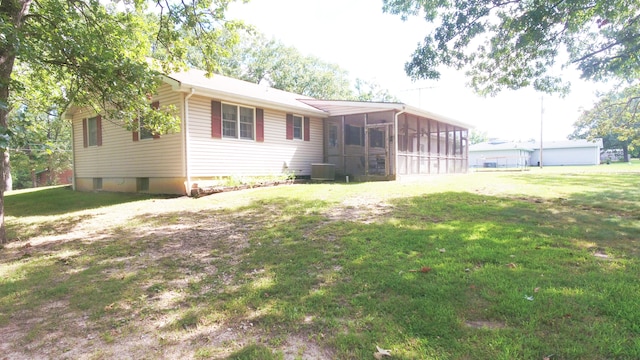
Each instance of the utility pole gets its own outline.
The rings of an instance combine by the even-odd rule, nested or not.
[[[541,105],[540,126],[540,149],[539,166],[541,170],[543,167],[543,116],[544,112],[543,101],[543,96],[541,96]]]

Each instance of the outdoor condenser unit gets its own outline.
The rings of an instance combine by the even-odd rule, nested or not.
[[[311,180],[335,180],[335,165],[328,163],[312,163],[311,166]]]

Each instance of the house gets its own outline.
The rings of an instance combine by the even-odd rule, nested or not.
[[[255,177],[290,174],[300,177],[311,177],[313,165],[331,167],[338,176],[351,176],[354,180],[393,179],[413,175],[465,172],[467,168],[467,124],[400,103],[380,103],[320,100],[218,75],[207,78],[202,70],[190,70],[163,77],[163,83],[152,100],[152,106],[174,105],[181,120],[179,132],[157,136],[141,131],[127,131],[113,119],[107,119],[89,109],[71,109],[66,116],[72,119],[74,159],[74,188],[83,191],[103,190],[108,191],[189,194],[196,189],[229,177]]]
[[[531,164],[538,165],[542,157],[542,166],[560,166],[583,165],[596,165],[600,164],[600,155],[603,144],[602,139],[599,138],[592,141],[583,139],[543,142],[541,148],[539,143],[533,144],[534,151],[531,156]]]
[[[67,169],[56,172],[51,172],[48,168],[46,169],[35,173],[36,179],[36,183],[38,187],[52,185],[52,184],[61,185],[71,184],[72,182],[73,174],[71,169]]]
[[[531,165],[531,155],[534,151],[533,147],[528,143],[518,143],[499,140],[470,145],[469,148],[469,164],[470,168],[498,168],[523,169]]]

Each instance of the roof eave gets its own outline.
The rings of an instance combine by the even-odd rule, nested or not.
[[[408,105],[400,104],[404,109],[404,111],[435,120],[453,125],[459,126],[468,129],[473,129],[475,126],[438,114],[434,113],[415,107]]]
[[[206,95],[220,100],[243,103],[249,103],[254,106],[282,110],[306,116],[310,116],[326,118],[329,114],[321,110],[312,109],[294,106],[274,101],[270,101],[256,97],[253,97],[204,87],[180,82],[176,80],[169,78],[177,83],[177,87],[172,84],[172,89],[175,91],[190,93],[192,88],[194,89],[196,95]]]

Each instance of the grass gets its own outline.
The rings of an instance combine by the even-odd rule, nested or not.
[[[640,163],[593,167],[533,169],[523,173],[479,173],[460,176],[434,177],[422,182],[403,182],[295,185],[220,194],[199,199],[156,199],[123,194],[77,193],[59,188],[7,195],[7,225],[14,239],[0,254],[0,333],[11,334],[2,350],[10,357],[110,358],[115,356],[156,358],[173,357],[247,359],[371,358],[377,346],[391,350],[392,359],[544,359],[629,359],[640,358],[640,313],[638,309],[640,259]],[[48,201],[66,202],[57,212]]]

